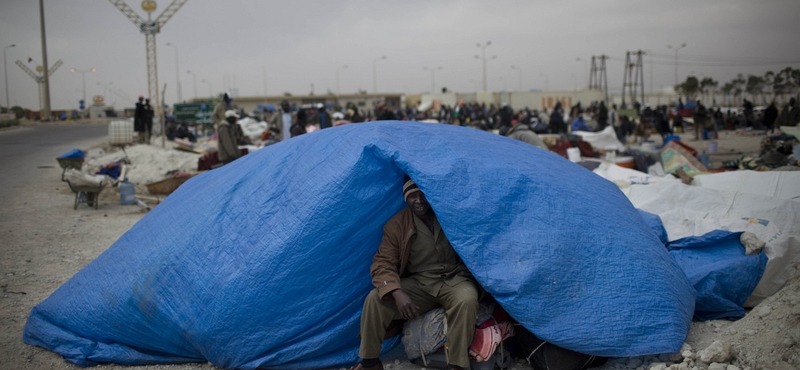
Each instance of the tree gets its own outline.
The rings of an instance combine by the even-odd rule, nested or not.
[[[734,91],[735,87],[735,86],[732,82],[728,82],[723,85],[720,89],[723,94],[723,97],[725,104],[729,104],[728,96]]]
[[[704,77],[700,82],[700,89],[702,94],[704,94],[704,100],[705,98],[705,94],[710,93],[712,93],[712,97],[716,90],[716,89],[719,83],[715,80],[709,77]]]
[[[695,76],[688,76],[686,80],[682,83],[675,86],[675,90],[680,94],[684,96],[688,99],[695,99],[698,93],[701,92],[700,84],[698,80]]]
[[[745,87],[745,91],[750,94],[753,101],[756,101],[756,94],[763,94],[763,91],[765,84],[764,78],[760,76],[748,75]]]

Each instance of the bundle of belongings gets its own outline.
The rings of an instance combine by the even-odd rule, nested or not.
[[[492,300],[480,302],[477,322],[473,340],[469,348],[470,366],[472,370],[491,370],[496,368],[505,369],[511,364],[512,357],[523,358],[536,370],[579,370],[599,366],[608,361],[607,357],[588,355],[565,349],[537,337],[512,319],[504,309]],[[447,325],[444,309],[439,308],[406,322],[403,328],[402,342],[407,356],[413,363],[426,368],[446,369],[448,363],[445,350]],[[507,339],[514,337],[513,343]]]

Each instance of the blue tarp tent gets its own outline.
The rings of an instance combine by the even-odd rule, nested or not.
[[[688,332],[694,307],[694,291],[682,271],[636,210],[614,184],[554,154],[519,141],[464,127],[395,121],[349,125],[319,131],[273,145],[189,180],[121,237],[111,247],[32,310],[22,336],[27,343],[53,350],[79,366],[105,362],[132,364],[207,361],[224,368],[322,369],[356,361],[361,304],[371,288],[369,266],[381,238],[383,224],[404,206],[401,195],[403,173],[409,174],[426,194],[454,248],[478,280],[514,318],[539,337],[567,349],[604,356],[631,356],[678,351]]]

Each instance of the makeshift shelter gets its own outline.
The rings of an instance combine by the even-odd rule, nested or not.
[[[209,361],[220,367],[294,369],[334,367],[357,360],[359,321],[364,296],[372,289],[369,267],[382,235],[382,225],[404,206],[400,191],[403,174],[409,174],[425,193],[451,243],[481,285],[520,323],[540,338],[567,349],[601,356],[634,356],[678,351],[686,338],[694,309],[694,289],[660,240],[614,184],[557,155],[521,142],[481,131],[456,126],[392,121],[348,125],[322,130],[275,144],[189,180],[102,254],[32,310],[22,337],[27,343],[49,349],[82,366],[106,362],[133,364]]]

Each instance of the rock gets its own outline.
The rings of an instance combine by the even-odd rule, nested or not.
[[[631,368],[636,368],[642,365],[643,361],[641,357],[634,357],[629,359],[625,365],[626,367]]]
[[[792,346],[796,343],[795,342],[794,340],[790,338],[786,338],[785,340],[784,338],[783,344],[787,346],[788,347]]]
[[[708,370],[727,370],[727,365],[722,363],[718,363],[714,362],[709,365]]]
[[[648,370],[666,370],[667,368],[666,364],[661,362],[654,362],[656,363],[652,363],[648,368]]]
[[[756,314],[761,318],[764,318],[770,315],[772,311],[772,308],[769,306],[761,306],[756,310]]]
[[[669,360],[674,363],[677,363],[682,362],[683,358],[684,358],[681,353],[672,353],[670,354],[669,355]]]
[[[739,332],[736,329],[732,328],[731,327],[728,331],[728,334],[733,335],[737,334]]]
[[[681,356],[685,359],[687,359],[691,360],[695,359],[695,354],[690,350],[685,350],[681,352]]]
[[[683,343],[681,348],[680,351],[681,352],[688,350],[690,351],[694,349],[692,347],[691,345],[687,343]]]
[[[710,346],[703,350],[698,352],[698,357],[702,362],[707,363],[722,363],[727,362],[732,358],[731,352],[730,345],[724,342],[718,340],[713,342]]]
[[[689,370],[689,366],[687,364],[683,363],[679,364],[670,365],[669,370]]]
[[[738,367],[734,365],[728,365],[726,370],[740,370],[739,367]]]
[[[757,330],[753,329],[748,329],[744,331],[744,334],[749,336],[753,336],[753,335],[757,334]]]

